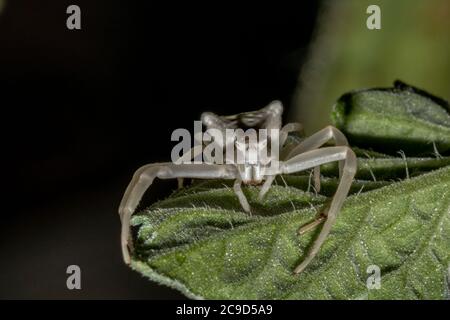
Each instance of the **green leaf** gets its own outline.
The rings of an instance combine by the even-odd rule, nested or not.
[[[384,158],[366,158],[358,157],[358,171],[355,178],[363,179],[384,180],[397,179],[401,179],[422,174],[431,170],[437,169],[450,164],[450,157],[432,158],[425,157],[421,158],[417,157],[403,158],[388,157]],[[337,163],[332,163],[321,166],[321,173],[328,176],[338,176],[338,167]]]
[[[253,215],[244,213],[232,188],[232,181],[197,181],[132,217],[134,251],[132,257],[132,267],[152,280],[168,285],[194,298],[231,299],[450,299],[450,155],[450,133],[450,109],[447,102],[416,88],[397,82],[394,89],[374,89],[351,92],[341,97],[336,105],[332,116],[335,124],[347,135],[358,158],[358,169],[348,197],[329,236],[314,260],[301,274],[294,276],[291,271],[301,262],[321,228],[300,236],[296,235],[298,228],[314,220],[327,206],[339,183],[337,163],[321,166],[321,186],[320,195],[313,187],[311,173],[303,172],[296,174],[279,176],[263,200],[258,200],[259,186],[244,187],[244,192],[250,203]],[[366,284],[370,275],[367,268],[377,266],[381,272],[381,288],[369,289]],[[300,137],[291,134],[287,141],[288,149],[298,144]]]
[[[303,258],[319,229],[301,236],[296,235],[297,228],[313,220],[323,208],[327,200],[324,196],[302,191],[292,186],[277,185],[271,188],[263,202],[257,200],[258,187],[248,187],[244,190],[254,211],[252,217],[241,211],[229,186],[202,189],[201,185],[193,184],[193,191],[179,192],[133,217],[132,222],[136,229],[135,250],[132,260],[132,267],[153,280],[176,288],[190,297],[216,299],[434,299],[449,299],[450,227],[450,165],[436,171],[382,187],[372,191],[348,197],[328,238],[316,258],[302,274],[294,276],[291,271]],[[381,270],[381,288],[369,290],[365,284],[369,275],[366,271],[370,265],[377,265]]]
[[[393,154],[400,150],[409,155],[419,155],[434,152],[435,148],[442,154],[450,154],[450,109],[447,102],[431,95],[422,90],[406,85],[397,81],[394,88],[386,89],[373,89],[356,91],[345,94],[337,101],[332,114],[332,123],[346,135],[351,144],[363,147],[374,148],[379,151]]]

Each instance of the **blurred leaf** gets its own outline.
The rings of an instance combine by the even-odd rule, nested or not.
[[[373,89],[356,91],[345,94],[339,99],[334,108],[332,115],[332,121],[335,126],[345,133],[351,144],[375,149],[387,153],[394,153],[402,149],[408,156],[434,152],[436,147],[438,152],[445,154],[450,153],[450,116],[448,103],[443,100],[419,90],[397,82],[395,88],[389,89]]]
[[[321,1],[322,10],[318,18],[313,42],[309,47],[309,56],[302,68],[299,78],[297,90],[292,103],[292,116],[304,125],[307,133],[311,134],[329,124],[328,116],[336,99],[344,93],[356,88],[371,88],[377,86],[389,87],[395,78],[404,79],[437,95],[448,98],[450,86],[450,44],[448,33],[450,29],[450,1],[446,0],[425,1],[421,0],[344,0],[342,1]],[[380,6],[382,23],[381,30],[370,30],[366,27],[367,7],[374,4]]]

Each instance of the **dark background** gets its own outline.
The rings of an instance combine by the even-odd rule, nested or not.
[[[120,224],[117,210],[121,197],[134,170],[145,163],[169,160],[173,143],[169,140],[173,130],[182,126],[191,130],[194,122],[206,109],[224,115],[261,108],[273,99],[280,99],[288,110],[311,37],[318,10],[317,1],[302,2],[296,6],[272,2],[266,6],[257,2],[248,4],[225,2],[183,3],[143,1],[37,1],[9,0],[0,16],[0,76],[3,204],[0,240],[0,298],[178,298],[183,297],[173,290],[151,283],[123,264],[119,244]],[[82,272],[82,290],[69,291],[66,287],[66,267],[72,264],[80,265]],[[67,30],[66,25],[66,7],[71,4],[80,5],[82,30]],[[152,189],[152,198],[165,196],[174,185],[160,183]]]

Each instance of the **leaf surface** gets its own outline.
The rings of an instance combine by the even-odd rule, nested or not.
[[[316,258],[302,274],[294,276],[291,271],[301,261],[320,228],[301,237],[296,234],[297,228],[313,220],[324,207],[327,197],[301,191],[291,186],[273,186],[263,202],[257,201],[258,187],[249,187],[244,190],[256,212],[251,216],[240,211],[237,200],[232,200],[233,191],[226,187],[194,192],[198,202],[180,209],[178,200],[185,201],[181,192],[134,216],[132,222],[138,230],[132,267],[151,279],[178,289],[190,297],[216,299],[439,299],[449,299],[448,269],[450,261],[450,166],[439,170],[358,195],[348,197],[330,235]],[[377,265],[381,271],[381,289],[369,290],[366,285],[368,277],[367,267]],[[236,202],[224,209],[224,199]]]

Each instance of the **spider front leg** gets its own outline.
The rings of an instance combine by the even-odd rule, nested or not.
[[[130,253],[133,249],[130,240],[130,219],[145,192],[151,185],[155,178],[165,179],[180,178],[215,179],[236,179],[239,175],[235,167],[231,165],[192,164],[155,163],[143,166],[136,171],[126,190],[119,207],[119,213],[122,225],[121,234],[121,242],[123,258],[126,264],[130,264]]]
[[[295,123],[289,123],[283,126],[283,127],[280,131],[279,137],[280,139],[280,147],[283,147],[286,141],[289,134],[289,133],[293,132],[297,132],[302,136],[304,135],[304,131],[303,126],[299,123],[293,122]]]
[[[343,133],[336,128],[328,125],[327,127],[319,131],[311,136],[306,138],[296,146],[290,150],[282,150],[282,159],[285,161],[297,155],[307,151],[319,148],[327,142],[332,139],[337,146],[348,146],[348,142]],[[297,123],[289,123],[280,130],[280,146],[283,146],[289,133],[296,131],[303,133],[303,128],[301,124]],[[268,191],[276,176],[268,176],[259,194],[260,201]],[[314,186],[316,191],[320,192],[320,165],[313,168],[314,178]],[[340,163],[340,175],[342,172],[342,167],[343,163]]]
[[[280,173],[287,174],[298,172],[319,166],[323,164],[338,161],[343,161],[342,172],[339,185],[328,210],[325,222],[319,235],[304,260],[295,268],[294,273],[297,274],[302,272],[314,258],[317,254],[325,241],[333,225],[345,199],[349,191],[355,174],[357,169],[357,160],[353,151],[349,148],[345,146],[339,146],[335,147],[329,147],[308,151],[292,158],[281,164]]]
[[[288,159],[305,152],[311,150],[316,149],[322,146],[330,140],[334,140],[335,146],[349,146],[348,142],[345,136],[341,131],[336,128],[332,126],[328,126],[323,129],[317,132],[304,140],[294,148],[290,151],[285,159]],[[314,167],[314,186],[317,192],[321,191],[320,190],[320,166]],[[343,162],[340,162],[339,167],[339,175],[341,178],[343,166]]]
[[[195,158],[203,153],[203,149],[201,145],[198,146],[194,147],[193,147],[186,153],[181,156],[181,157],[177,159],[175,163],[180,164],[188,164],[194,159],[195,161]],[[184,184],[184,177],[180,177],[182,178],[177,178],[178,185],[178,189],[179,189],[183,188]]]
[[[203,154],[203,148],[201,144],[191,148],[189,151],[185,153],[174,162],[177,164],[188,164],[192,162],[190,161],[195,161],[196,157],[202,155],[202,156],[207,162],[208,163],[213,163],[213,161],[207,154]],[[183,188],[184,184],[184,179],[182,176],[181,178],[177,178],[178,184],[178,189],[179,189]],[[197,140],[198,142],[198,140],[197,136],[193,138]]]
[[[240,177],[235,180],[233,188],[234,191],[237,196],[240,203],[245,212],[246,212],[251,215],[251,211],[250,206],[246,197],[242,190],[242,181]]]

